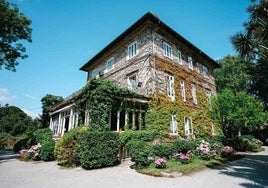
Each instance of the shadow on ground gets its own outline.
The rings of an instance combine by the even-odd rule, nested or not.
[[[224,165],[211,167],[214,169],[220,170],[220,174],[223,174],[234,177],[246,179],[252,182],[250,183],[245,183],[239,184],[242,186],[246,188],[267,188],[268,186],[268,156],[266,155],[247,155],[246,153],[245,158],[228,163]]]

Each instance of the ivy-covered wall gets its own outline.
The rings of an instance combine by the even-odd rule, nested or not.
[[[210,81],[204,79],[202,75],[195,70],[186,70],[179,65],[171,61],[164,60],[156,57],[155,62],[156,72],[158,77],[157,90],[156,88],[157,93],[152,96],[146,116],[146,125],[148,129],[156,131],[159,135],[160,138],[167,138],[174,137],[169,134],[171,116],[174,115],[176,116],[177,124],[177,128],[178,136],[175,137],[186,138],[184,127],[184,117],[188,117],[192,118],[193,131],[193,135],[189,137],[205,137],[213,135],[212,134],[214,128],[216,133],[219,129],[212,121],[209,115],[210,111],[210,106],[209,101],[207,97],[206,92],[208,90],[213,93],[215,93],[215,85]],[[175,99],[173,102],[167,94],[168,80],[168,75],[172,75],[174,78],[174,83]],[[181,93],[180,81],[184,81],[186,94],[186,101],[183,101]],[[196,88],[197,104],[193,104],[193,98],[191,90],[192,84],[194,84]]]

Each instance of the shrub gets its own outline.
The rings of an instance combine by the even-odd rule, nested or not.
[[[185,153],[190,150],[193,151],[196,147],[196,143],[194,141],[178,140],[180,141],[175,141],[172,146],[174,154],[175,153],[181,153],[179,152]]]
[[[172,154],[173,154],[173,150],[172,145],[168,144],[157,144],[159,145],[154,145],[153,148],[154,155],[158,156],[159,157],[168,159],[171,158]]]
[[[158,158],[155,160],[155,164],[156,168],[166,168],[166,163],[167,161],[163,158]]]
[[[3,149],[13,149],[14,145],[17,141],[18,138],[8,133],[0,133],[0,150]]]
[[[209,159],[213,158],[217,156],[217,154],[216,150],[212,150],[210,146],[210,143],[203,141],[202,141],[197,149],[199,155],[201,159],[206,160],[211,160]]]
[[[250,135],[244,135],[238,138],[237,139],[234,146],[237,151],[250,151],[254,152],[259,150],[263,144],[260,140],[256,139],[254,136]]]
[[[120,133],[119,136],[119,141],[121,146],[123,146],[125,145],[130,141],[134,139],[137,140],[141,140],[146,142],[147,141],[152,141],[154,139],[155,135],[156,134],[152,131],[146,130],[132,131],[134,130],[127,130],[125,131]]]
[[[47,139],[42,142],[42,145],[40,153],[40,158],[45,161],[51,161],[55,159],[54,154],[55,141],[51,138],[52,139]]]
[[[229,156],[233,154],[234,153],[234,149],[230,146],[226,146],[222,148],[221,151],[221,155],[224,156]]]
[[[76,127],[68,132],[66,132],[60,140],[56,143],[54,151],[54,154],[59,164],[65,166],[77,166],[80,164],[80,160],[78,154],[79,143],[78,142],[78,136],[87,129],[86,128],[85,126],[78,126],[80,127]]]
[[[35,143],[41,143],[41,145],[43,141],[50,139],[52,139],[52,131],[48,128],[44,128],[42,129],[38,129],[35,131],[33,133]]]
[[[118,143],[119,137],[118,133],[109,131],[100,131],[88,130],[79,135],[79,142],[80,146],[79,151],[80,161],[83,168],[88,169],[102,168],[104,167],[113,166],[118,163],[117,155],[119,151],[119,147]]]
[[[149,157],[152,153],[152,147],[146,142],[139,140],[131,140],[127,145],[128,150],[129,148],[129,153],[132,161],[135,162],[135,167],[136,169],[140,169],[147,166],[151,163],[151,159],[150,161]]]
[[[42,146],[40,145],[42,144],[36,144],[38,145],[34,145],[29,148],[31,149],[24,149],[20,150],[19,155],[20,153],[20,157],[21,159],[26,161],[31,160],[40,160],[40,151]]]
[[[192,158],[194,155],[190,150],[186,153],[187,154],[181,153],[181,152],[176,154],[175,157],[175,158],[181,162],[183,164],[187,164],[191,162]]]

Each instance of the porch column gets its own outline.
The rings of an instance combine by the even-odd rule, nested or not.
[[[138,124],[139,128],[137,129],[141,130],[142,128],[142,113],[140,112],[138,112],[138,121],[139,123]]]
[[[128,121],[128,113],[129,112],[125,111],[125,121],[124,128],[125,130],[129,128]]]
[[[136,114],[135,116],[135,111],[133,111],[132,114],[132,129],[135,128],[136,128],[136,124],[135,120]]]
[[[52,130],[54,133],[53,129],[53,125],[52,116],[50,116],[50,122],[49,126],[50,130]]]
[[[61,112],[59,112],[58,119],[58,125],[57,130],[57,134],[60,133],[61,135]]]
[[[69,126],[68,131],[74,128],[74,117],[73,108],[71,108],[70,113],[70,117],[69,124],[68,128]]]
[[[117,132],[119,132],[120,126],[120,110],[118,110],[117,113]]]

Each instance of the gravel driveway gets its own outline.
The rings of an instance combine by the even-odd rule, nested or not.
[[[245,158],[220,166],[205,170],[189,176],[184,176],[173,178],[153,177],[136,173],[135,170],[129,168],[130,161],[123,162],[121,165],[115,167],[95,170],[86,171],[81,168],[68,169],[60,167],[54,162],[22,162],[16,159],[0,160],[0,188],[49,188],[82,188],[86,187],[101,188],[170,188],[174,187],[201,188],[223,188],[240,187],[249,188],[254,187],[261,188],[268,187],[268,147],[265,147],[266,151],[255,154],[247,154]]]

